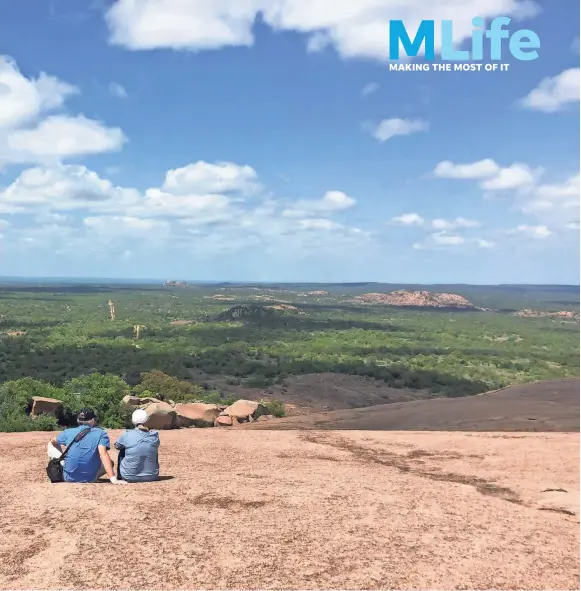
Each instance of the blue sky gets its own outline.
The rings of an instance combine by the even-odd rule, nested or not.
[[[566,1],[474,0],[459,8],[452,0],[401,3],[393,0],[360,0],[344,3],[328,0],[96,0],[53,0],[41,3],[25,0],[0,7],[0,276],[150,277],[213,280],[517,283],[579,283],[579,5]],[[422,19],[454,18],[457,42],[467,44],[473,16],[512,16],[511,31],[530,27],[542,39],[539,59],[523,63],[506,56],[509,72],[390,72],[387,57],[389,19],[401,18],[412,28]]]

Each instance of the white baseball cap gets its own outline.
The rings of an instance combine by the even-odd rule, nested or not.
[[[149,417],[148,413],[143,409],[137,409],[133,412],[132,417],[132,423],[137,426],[146,423]]]

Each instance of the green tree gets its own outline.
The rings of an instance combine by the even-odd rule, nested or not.
[[[63,401],[65,413],[65,419],[68,424],[74,424],[77,413],[83,408],[90,408],[95,411],[100,422],[104,426],[110,428],[124,428],[127,424],[127,413],[121,404],[123,397],[130,392],[129,387],[120,377],[110,374],[93,373],[89,375],[73,379],[63,385]]]

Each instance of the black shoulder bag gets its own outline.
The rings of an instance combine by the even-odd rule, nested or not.
[[[78,433],[64,451],[59,459],[50,459],[46,469],[47,475],[52,484],[64,481],[63,465],[61,464],[64,460],[69,450],[74,443],[83,439],[91,430],[91,427]]]

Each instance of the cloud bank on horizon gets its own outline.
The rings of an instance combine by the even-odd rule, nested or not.
[[[579,282],[579,92],[578,41],[571,26],[571,38],[563,41],[563,27],[575,10],[527,0],[473,1],[462,6],[450,0],[400,3],[394,0],[362,0],[340,5],[329,0],[194,0],[115,0],[107,9],[83,11],[69,0],[58,0],[54,9],[79,18],[55,20],[54,10],[35,14],[37,37],[29,46],[13,37],[9,55],[0,55],[0,275],[183,277],[191,279],[434,282]],[[386,67],[389,19],[403,19],[411,29],[423,19],[453,19],[459,44],[471,36],[473,16],[493,17],[506,14],[527,28],[541,27],[542,50],[553,41],[562,44],[536,63],[513,63],[509,73],[390,73]],[[17,14],[22,8],[11,6],[0,11]],[[54,39],[61,39],[63,49],[54,48]]]

